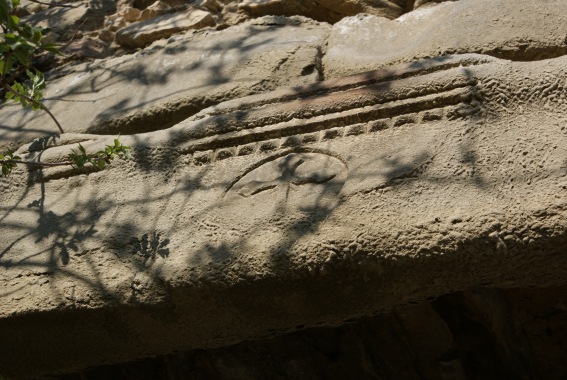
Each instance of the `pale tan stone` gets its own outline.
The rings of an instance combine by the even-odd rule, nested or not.
[[[128,23],[123,17],[119,17],[115,15],[111,17],[107,17],[105,21],[105,27],[109,30],[113,32],[115,32],[118,30],[123,28],[128,25]]]
[[[565,284],[567,233],[567,83],[566,13],[564,0],[462,0],[440,4],[408,1],[382,2],[373,11],[389,18],[418,6],[395,20],[360,14],[331,26],[298,17],[262,17],[222,31],[191,31],[157,41],[133,54],[72,64],[50,73],[44,100],[69,132],[56,137],[50,117],[7,103],[0,105],[0,153],[12,145],[24,159],[46,162],[65,160],[79,142],[91,153],[113,142],[115,136],[134,149],[131,162],[113,161],[105,172],[84,172],[68,166],[43,168],[18,166],[10,177],[0,179],[0,343],[0,378],[35,378],[185,349],[224,346],[311,326],[334,325],[451,292],[479,288],[546,287]],[[395,320],[409,329],[398,336],[408,337],[452,378],[464,372],[449,335],[454,332],[435,319],[435,310],[423,306],[419,316],[397,312]],[[475,318],[496,327],[492,342],[520,334],[538,318],[531,310],[521,324],[502,307],[501,293],[483,291],[461,301],[480,311],[468,320],[478,330]],[[317,1],[318,9],[310,2],[260,2],[254,12],[297,12],[329,20],[363,9],[370,1]],[[253,14],[235,13],[236,3],[223,1],[223,13],[214,16],[237,23]],[[67,45],[76,54],[106,46],[99,40],[84,39]],[[98,38],[102,33],[94,23],[78,35]],[[556,303],[544,308],[555,316],[567,307]],[[108,20],[126,25],[125,19],[108,11]],[[415,377],[442,378],[441,373],[418,372]],[[217,360],[230,376],[235,364]],[[433,329],[424,334],[419,324],[425,319]],[[508,357],[524,358],[523,347]],[[534,298],[518,297],[518,303],[532,302]],[[151,1],[135,3],[141,9]]]
[[[121,29],[116,32],[116,39],[119,44],[130,47],[140,47],[145,46],[156,40],[169,37],[173,34],[190,29],[199,29],[216,25],[215,21],[209,12],[198,10],[190,10],[189,12],[162,15],[149,20],[137,22]]]
[[[200,0],[195,3],[196,8],[197,7],[204,8],[210,11],[215,13],[220,12],[223,8],[224,7],[215,0]]]
[[[139,21],[143,21],[165,14],[170,13],[175,10],[166,3],[162,1],[157,1],[151,5],[147,8],[142,11],[139,18]]]
[[[527,1],[492,0],[460,0],[453,2],[444,2],[438,5],[421,7],[394,20],[368,15],[361,15],[345,18],[333,26],[333,31],[329,39],[327,53],[324,58],[325,69],[328,76],[337,77],[377,68],[399,62],[409,62],[419,58],[434,57],[458,53],[483,53],[506,59],[521,60],[530,60],[556,57],[567,53],[566,37],[563,26],[567,24],[567,2],[563,0],[550,0],[543,3]]]
[[[138,20],[140,18],[141,12],[139,9],[132,7],[125,7],[118,13],[118,17],[121,17],[128,22],[134,22]]]
[[[102,29],[99,34],[99,37],[102,41],[107,42],[113,42],[115,38],[115,34],[113,31],[106,29]]]

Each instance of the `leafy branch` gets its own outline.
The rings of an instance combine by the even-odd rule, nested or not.
[[[43,5],[46,5],[50,7],[54,7],[71,8],[77,8],[77,6],[65,4],[55,3],[45,2],[37,0],[28,0],[31,2]]]
[[[0,0],[0,23],[2,31],[0,35],[0,89],[5,90],[5,99],[19,103],[23,108],[40,109],[45,111],[53,120],[61,133],[64,133],[61,125],[41,100],[45,86],[45,80],[42,74],[37,70],[33,70],[33,59],[39,54],[46,51],[56,54],[61,54],[54,44],[42,42],[43,34],[49,30],[21,23],[19,17],[13,14],[16,7],[20,5],[20,0]],[[26,72],[27,79],[21,82],[17,81]]]
[[[21,157],[14,155],[14,152],[9,151],[5,154],[0,154],[0,163],[2,167],[2,175],[7,177],[18,164],[23,164],[29,166],[45,167],[62,166],[70,165],[82,169],[94,168],[96,170],[102,170],[106,168],[106,165],[116,158],[128,161],[131,157],[131,147],[122,145],[118,139],[114,139],[114,145],[105,145],[105,148],[94,153],[89,154],[81,144],[78,144],[78,151],[72,150],[68,156],[68,160],[56,162],[48,162],[26,161],[22,160]]]
[[[9,150],[8,153],[4,154],[5,155],[0,154],[0,161],[2,164],[2,175],[4,176],[8,176],[15,167],[16,167],[17,163],[21,162],[21,157],[17,156],[14,156],[13,152]]]
[[[56,118],[44,104],[40,100],[42,96],[42,91],[45,87],[45,81],[43,76],[37,69],[34,74],[30,70],[25,70],[31,82],[31,86],[15,82],[10,87],[8,84],[4,84],[4,89],[7,91],[6,96],[6,100],[12,100],[20,104],[25,108],[30,108],[34,110],[42,109],[50,116],[57,126],[60,132],[64,133],[62,127]]]
[[[54,44],[42,42],[43,36],[49,30],[41,27],[35,27],[21,22],[14,12],[20,4],[20,0],[0,0],[0,94],[4,93],[4,100],[18,103],[24,108],[34,110],[43,110],[48,114],[57,126],[60,132],[64,133],[62,126],[41,100],[45,86],[45,79],[42,73],[33,68],[33,60],[40,54],[46,52],[61,54]],[[116,138],[113,145],[108,145],[102,150],[89,154],[80,143],[77,151],[73,150],[68,156],[68,160],[50,163],[33,161],[25,161],[11,151],[0,155],[0,161],[3,176],[8,176],[18,164],[41,167],[69,165],[82,169],[93,168],[97,170],[102,170],[116,157],[125,160],[130,159],[130,147],[122,145]],[[47,3],[37,0],[30,1],[51,6],[74,7],[57,3]],[[23,77],[25,72],[27,78]]]
[[[68,156],[70,160],[70,163],[78,168],[85,168],[89,165],[100,170],[104,170],[107,164],[108,164],[117,157],[123,160],[129,160],[131,157],[130,153],[131,147],[122,145],[118,139],[114,139],[114,145],[106,145],[104,149],[98,151],[93,154],[87,154],[85,149],[80,143],[78,146],[79,151],[77,153],[74,149]]]

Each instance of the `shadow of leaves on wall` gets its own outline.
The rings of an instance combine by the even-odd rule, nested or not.
[[[145,233],[139,238],[135,237],[131,238],[129,244],[132,250],[132,254],[137,255],[142,257],[144,266],[150,265],[155,261],[157,257],[165,258],[169,256],[170,252],[168,246],[170,242],[170,238],[162,238],[161,233],[155,231],[151,233]]]

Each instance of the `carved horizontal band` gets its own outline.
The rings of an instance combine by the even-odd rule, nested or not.
[[[248,143],[300,134],[310,133],[328,129],[347,126],[387,118],[391,118],[405,114],[434,109],[440,106],[448,106],[471,101],[474,88],[469,86],[454,89],[446,92],[423,96],[412,99],[392,101],[387,103],[368,106],[337,112],[330,111],[330,114],[303,119],[296,118],[273,124],[266,123],[265,125],[215,135],[193,141],[183,147],[185,153],[233,146],[244,143]],[[246,126],[255,125],[251,123]]]
[[[195,165],[226,158],[287,147],[318,142],[323,140],[380,131],[390,126],[469,116],[480,111],[476,79],[466,70],[466,65],[481,64],[485,61],[465,57],[465,59],[453,59],[448,62],[429,62],[403,73],[395,74],[399,69],[381,70],[326,82],[302,89],[290,89],[262,96],[254,96],[225,103],[193,118],[187,128],[182,130],[186,141],[179,148],[180,154],[193,154]]]

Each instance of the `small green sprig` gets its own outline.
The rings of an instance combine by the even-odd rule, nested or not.
[[[16,81],[10,86],[10,91],[6,92],[6,99],[19,103],[25,108],[30,108],[35,111],[36,110],[43,109],[44,107],[41,101],[45,87],[45,80],[43,75],[38,71],[36,69],[34,73],[27,69],[26,74],[30,80],[30,84],[23,84]]]
[[[20,4],[20,0],[0,0],[0,93],[5,93],[4,98],[18,103],[24,107],[34,110],[43,110],[52,118],[61,133],[64,132],[62,126],[41,100],[45,86],[44,76],[37,70],[33,68],[33,62],[40,54],[47,51],[56,54],[61,54],[56,45],[42,41],[44,35],[49,29],[29,25],[21,22],[19,17],[14,15],[14,11]],[[25,73],[29,79],[17,81]]]
[[[0,154],[0,161],[2,168],[2,175],[7,177],[16,166],[19,161],[21,161],[21,157],[17,156],[15,156],[13,152],[10,150],[5,154]]]
[[[112,145],[106,145],[104,149],[91,154],[87,153],[86,149],[80,144],[78,146],[78,151],[72,149],[67,161],[51,162],[22,161],[20,156],[15,156],[13,152],[9,151],[5,154],[0,154],[0,163],[2,166],[2,175],[7,177],[18,164],[22,164],[30,166],[35,166],[46,167],[72,165],[77,168],[86,169],[90,167],[99,170],[103,170],[110,162],[116,158],[127,160],[131,159],[131,147],[123,145],[117,137]]]
[[[78,151],[73,150],[68,156],[72,165],[78,168],[85,168],[89,165],[98,169],[101,170],[105,169],[106,165],[110,163],[116,157],[125,160],[129,160],[131,157],[130,153],[131,147],[122,145],[118,139],[114,139],[114,145],[106,145],[104,149],[98,151],[93,154],[88,154],[83,146],[79,143]]]

